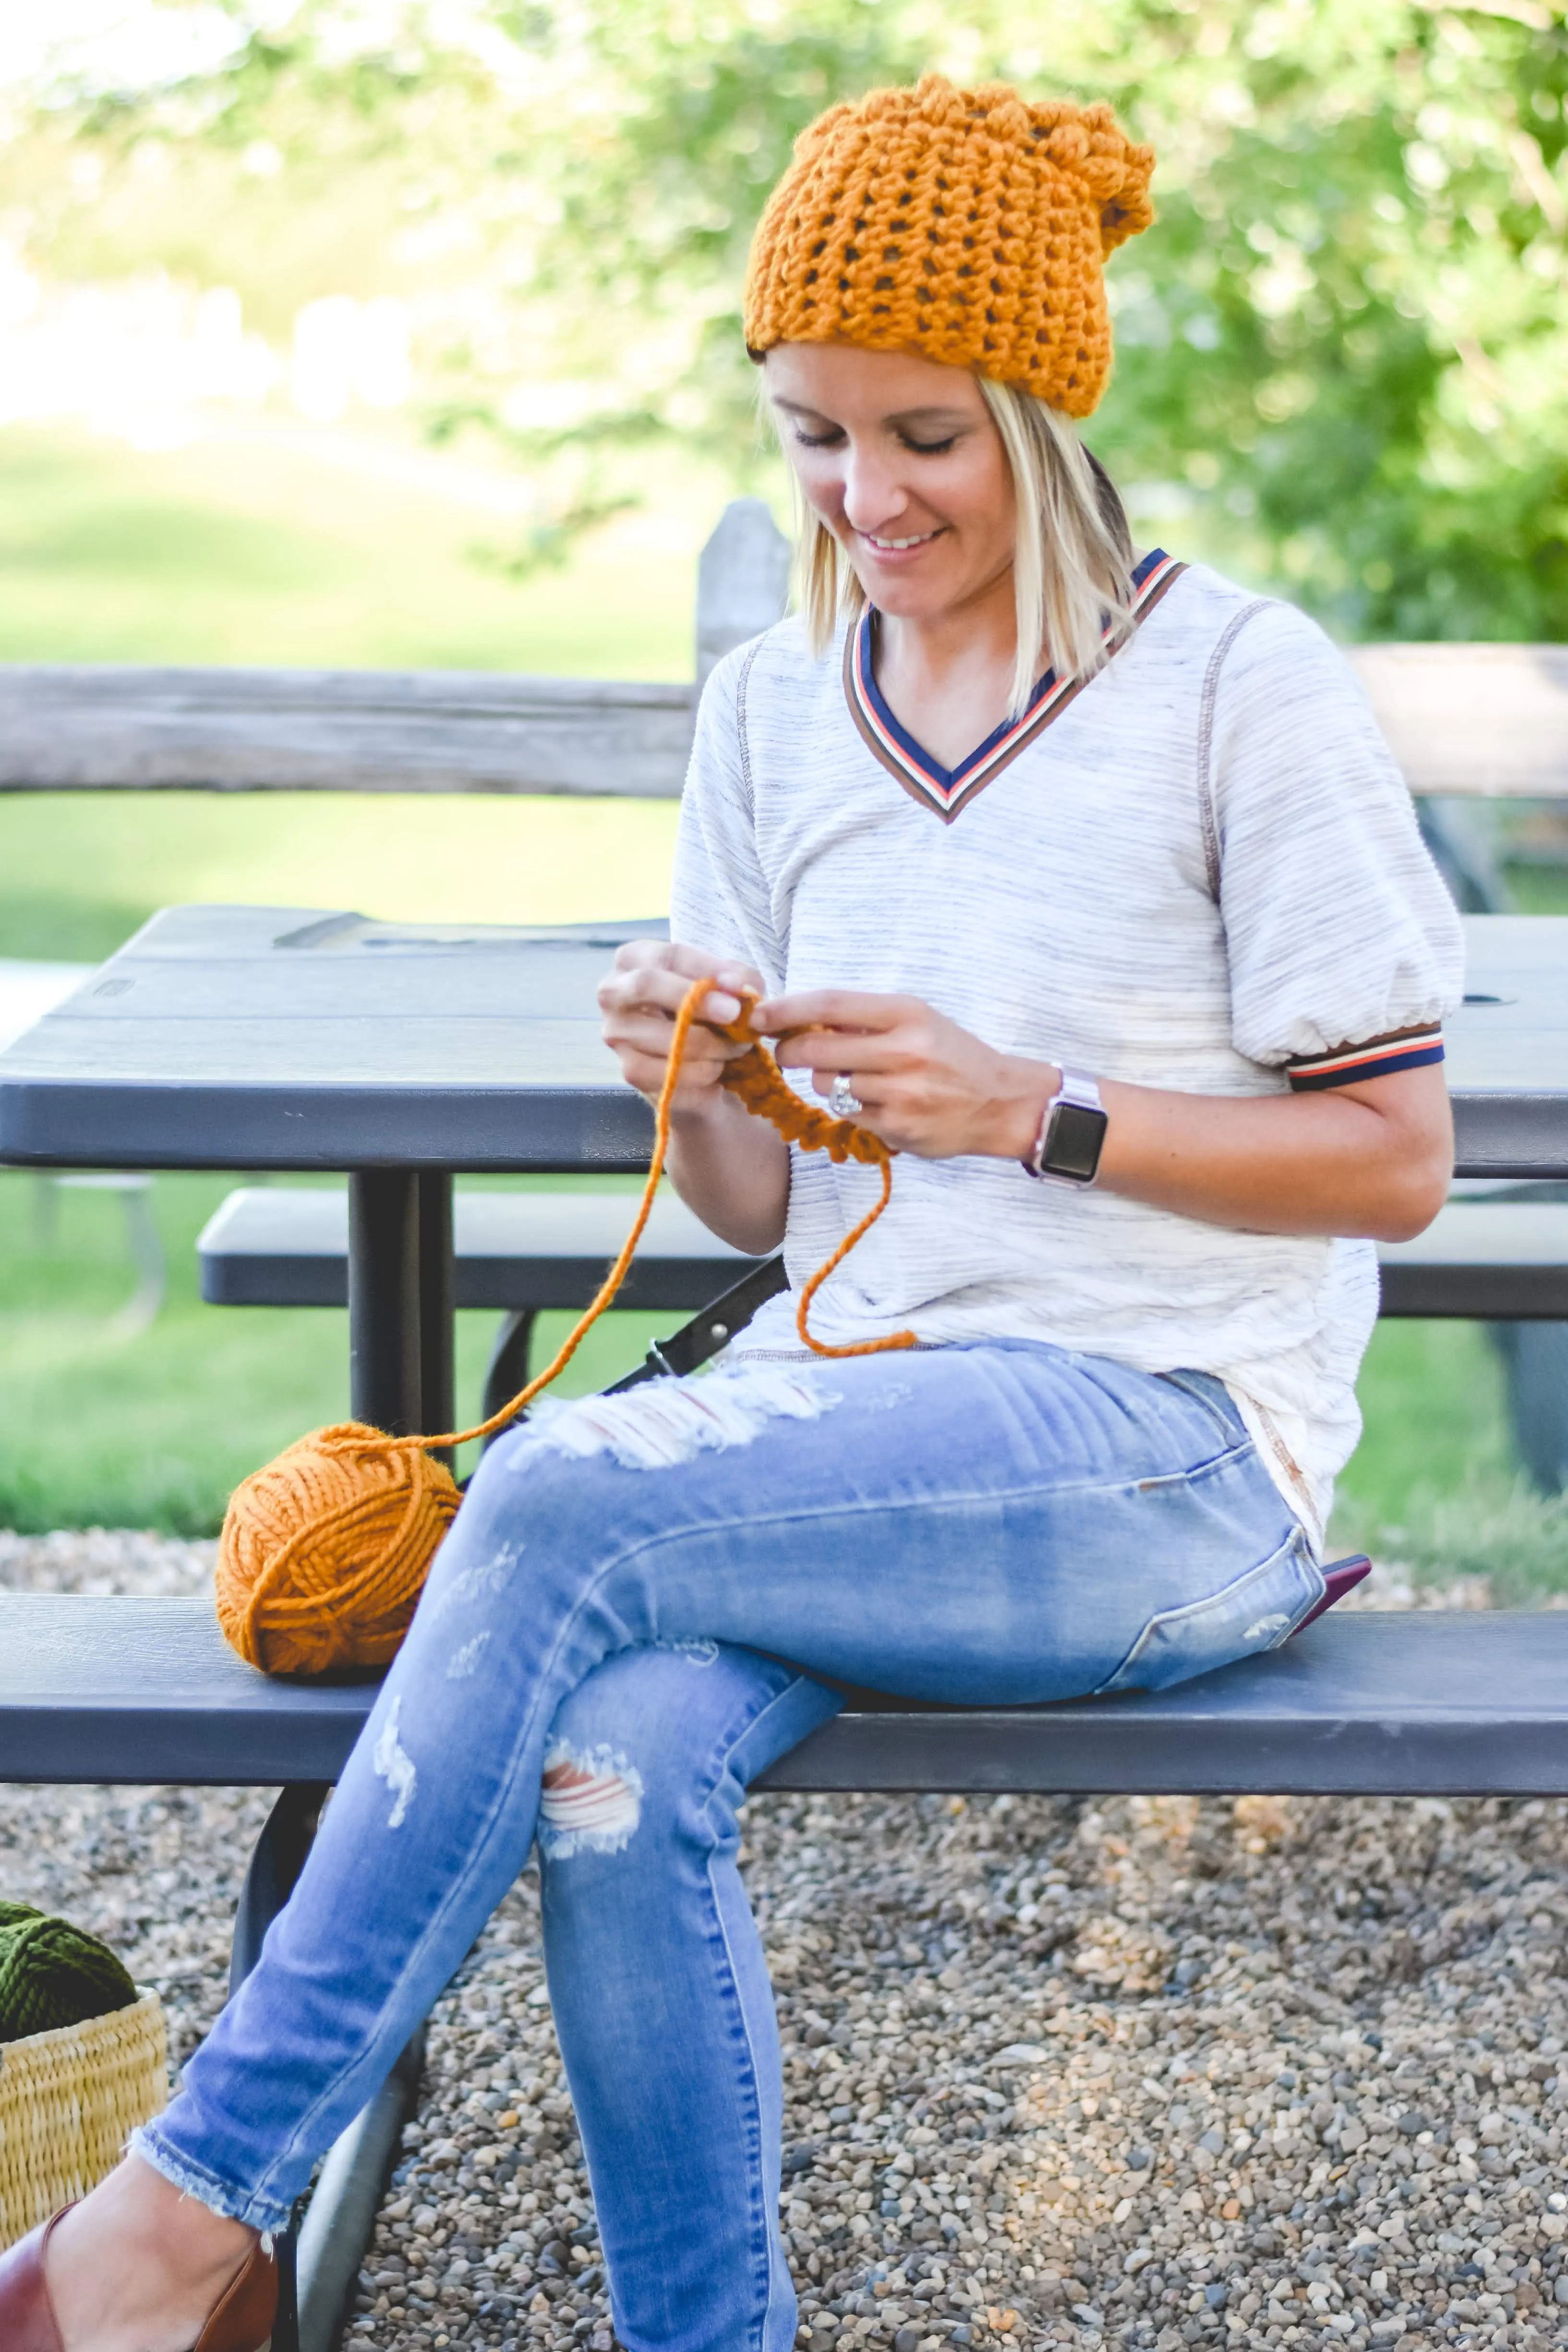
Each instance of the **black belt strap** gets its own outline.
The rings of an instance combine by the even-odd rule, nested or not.
[[[612,1385],[604,1393],[614,1394],[659,1377],[687,1375],[721,1350],[768,1299],[789,1287],[782,1255],[765,1260],[670,1336],[651,1345],[643,1365]]]

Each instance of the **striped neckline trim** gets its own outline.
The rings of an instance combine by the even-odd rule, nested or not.
[[[954,770],[945,769],[895,719],[875,683],[873,664],[873,608],[868,606],[859,624],[846,633],[844,665],[845,695],[858,731],[874,755],[915,799],[949,824],[981,790],[1040,735],[1092,679],[1081,677],[1060,680],[1049,670],[1037,685],[1027,710],[1018,719],[1004,722]],[[1133,573],[1134,593],[1129,611],[1135,628],[1186,566],[1157,549],[1141,562]]]

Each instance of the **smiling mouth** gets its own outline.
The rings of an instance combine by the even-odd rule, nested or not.
[[[908,537],[895,538],[882,537],[867,532],[861,533],[867,544],[878,551],[902,551],[931,541],[940,533],[936,529],[926,532]]]

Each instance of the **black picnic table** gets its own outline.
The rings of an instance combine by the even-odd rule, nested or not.
[[[161,912],[61,1006],[0,1056],[0,1163],[37,1167],[340,1171],[349,1175],[351,1406],[356,1416],[394,1432],[452,1424],[452,1184],[455,1172],[570,1173],[642,1171],[647,1165],[653,1122],[601,1040],[594,987],[622,940],[664,930],[660,921],[537,927],[387,923],[340,911],[194,905]],[[1461,1177],[1568,1178],[1568,918],[1469,917],[1467,1002],[1448,1033]]]
[[[452,1194],[455,1172],[627,1172],[646,1169],[653,1132],[648,1107],[624,1085],[600,1038],[594,988],[622,940],[666,931],[663,921],[528,928],[376,922],[350,913],[237,906],[187,906],[161,912],[64,1003],[0,1057],[0,1163],[37,1167],[339,1171],[349,1175],[350,1406],[355,1416],[394,1433],[450,1427],[454,1419]]]

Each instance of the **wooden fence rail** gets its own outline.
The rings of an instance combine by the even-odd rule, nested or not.
[[[0,791],[121,790],[464,792],[679,797],[689,748],[695,687],[673,684],[622,684],[497,673],[0,665]],[[1568,797],[1568,646],[1420,644],[1354,647],[1349,655],[1416,795]],[[745,499],[727,507],[699,562],[695,671],[699,685],[721,654],[766,627],[785,609],[789,550],[762,501]]]

